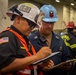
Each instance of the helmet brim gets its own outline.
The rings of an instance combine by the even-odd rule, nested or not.
[[[7,12],[6,14],[10,17],[14,14]]]
[[[21,16],[31,21],[32,23],[33,21],[33,25],[34,23],[37,27],[38,24],[32,19],[28,18],[28,15],[27,17],[23,16]]]
[[[43,18],[42,20],[45,22],[54,22],[58,21],[58,18],[50,19],[52,18]]]
[[[73,29],[75,27],[65,27],[68,28]]]

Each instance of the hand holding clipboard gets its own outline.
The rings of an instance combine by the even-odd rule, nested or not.
[[[32,64],[35,65],[44,61],[60,53],[59,50],[58,52],[54,52],[45,58],[37,61]]]

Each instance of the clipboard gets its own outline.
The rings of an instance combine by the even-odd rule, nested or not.
[[[44,61],[60,53],[60,51],[56,52],[54,52],[45,58],[37,61],[32,64],[35,65]]]
[[[60,64],[53,66],[50,70],[58,67],[65,64],[70,63],[75,61],[72,59],[69,60],[65,61],[66,62],[61,62]]]

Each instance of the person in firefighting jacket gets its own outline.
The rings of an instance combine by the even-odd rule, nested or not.
[[[36,66],[31,65],[35,62],[46,57],[52,53],[50,48],[45,46],[46,47],[42,47],[36,54],[36,52],[34,48],[30,42],[27,38],[27,37],[30,33],[32,30],[37,24],[35,21],[35,17],[39,14],[40,11],[38,7],[33,4],[29,3],[23,3],[21,4],[12,6],[7,13],[7,14],[11,19],[13,21],[13,25],[12,25],[5,30],[0,33],[0,75],[43,75],[41,71],[38,70],[38,66],[34,65]]]
[[[74,22],[69,22],[67,26],[67,32],[63,35],[61,36],[64,41],[66,45],[70,50],[72,53],[73,58],[76,58],[76,36],[74,32],[75,30],[74,26],[75,28]]]
[[[66,28],[67,28],[67,32],[61,36],[65,43],[66,45],[69,49],[72,55],[73,59],[76,59],[76,28],[75,28],[75,25],[73,21],[68,22],[68,24]],[[71,75],[76,75],[76,63],[74,64],[74,67]],[[76,61],[75,61],[76,62]]]
[[[53,30],[55,22],[58,21],[57,11],[56,10],[52,5],[47,4],[43,5],[40,9],[40,12],[37,22],[39,25],[39,26],[38,30],[30,34],[28,38],[29,38],[29,39],[33,45],[35,47],[36,51],[40,51],[38,50],[42,48],[40,47],[47,46],[53,51],[51,52],[55,52],[60,51],[60,54],[59,54],[44,62],[43,65],[39,66],[42,68],[44,75],[67,75],[67,73],[71,68],[71,64],[70,63],[62,65],[62,66],[52,69],[50,69],[56,65],[61,64],[59,63],[64,62],[71,59],[71,56],[69,51],[64,42],[61,38],[61,37],[54,33]],[[50,62],[51,60],[52,64]]]
[[[73,30],[75,36],[76,38],[76,25]]]

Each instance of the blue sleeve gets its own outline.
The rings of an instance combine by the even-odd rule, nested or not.
[[[65,61],[71,59],[72,59],[72,57],[71,53],[69,49],[65,44],[63,40],[63,48],[62,53],[63,59],[62,57],[63,61]]]

